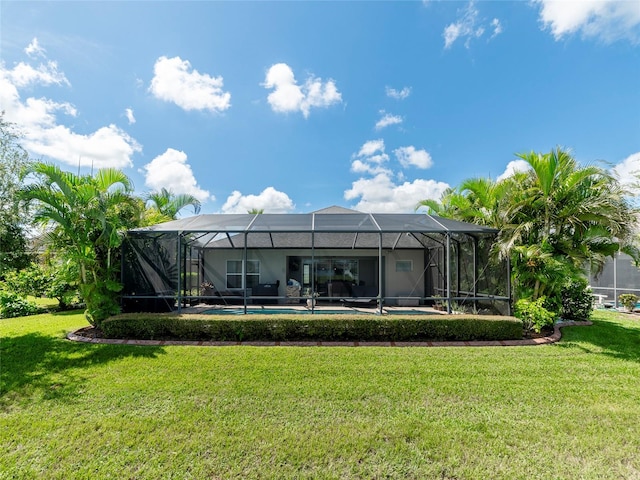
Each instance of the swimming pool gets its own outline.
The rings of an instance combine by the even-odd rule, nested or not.
[[[246,314],[313,314],[342,314],[365,313],[376,313],[375,310],[368,311],[352,310],[344,309],[340,310],[334,309],[317,309],[313,312],[307,309],[268,308],[262,308],[258,309],[254,308],[247,308]],[[234,309],[225,308],[223,309],[212,309],[201,312],[204,314],[227,315],[241,315],[245,314],[244,309],[240,308]]]
[[[246,314],[293,314],[298,315],[317,314],[378,314],[378,310],[373,308],[369,309],[315,309],[313,312],[309,309],[275,308],[247,308]],[[430,315],[439,314],[439,312],[433,312],[424,310],[410,309],[384,309],[383,313],[389,315]],[[225,315],[245,315],[244,308],[218,308],[203,311],[202,314]]]

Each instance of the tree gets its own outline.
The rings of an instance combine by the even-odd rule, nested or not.
[[[514,195],[510,199],[511,243],[547,246],[554,255],[563,257],[579,271],[589,264],[592,271],[601,271],[607,257],[632,245],[637,212],[629,203],[626,190],[612,175],[602,168],[595,166],[580,166],[568,151],[558,148],[546,154],[532,153],[517,155],[532,167],[529,171],[517,174],[509,179],[514,189]]]
[[[495,245],[498,253],[503,257],[509,257],[512,263],[516,295],[536,299],[546,295],[558,306],[563,283],[569,279],[584,276],[586,265],[594,272],[602,268],[607,257],[620,250],[638,255],[633,236],[637,212],[629,203],[627,192],[611,174],[598,166],[580,166],[568,151],[558,148],[546,154],[533,152],[518,155],[531,168],[500,181],[485,179],[473,179],[465,181],[458,188],[448,190],[434,208],[440,215],[455,219],[498,228],[500,232]]]
[[[175,194],[170,190],[163,188],[158,192],[150,192],[143,198],[148,209],[157,210],[167,220],[175,220],[181,210],[189,206],[193,206],[194,214],[198,214],[201,207],[201,202],[193,196],[188,194]]]
[[[24,269],[31,261],[31,256],[28,252],[26,236],[19,212],[19,199],[17,193],[20,188],[20,172],[27,166],[29,159],[28,154],[19,143],[20,136],[16,131],[14,125],[5,121],[3,113],[0,113],[0,281],[8,271]]]
[[[264,213],[264,209],[253,208],[249,210],[248,209],[247,213],[252,214],[262,214]]]
[[[86,304],[86,317],[95,326],[109,316],[119,312],[117,292],[122,288],[118,281],[120,269],[119,259],[122,236],[127,229],[137,226],[140,218],[139,203],[132,195],[133,186],[129,178],[117,169],[101,169],[94,175],[75,175],[50,164],[39,162],[33,164],[28,172],[34,176],[34,182],[25,184],[20,195],[33,209],[34,220],[45,227],[47,240],[62,255],[77,266],[78,286],[80,293]]]

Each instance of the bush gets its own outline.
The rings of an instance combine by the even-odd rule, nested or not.
[[[587,280],[582,278],[572,280],[563,287],[562,292],[562,304],[561,317],[565,319],[582,321],[590,319],[593,310],[594,298],[588,286]]]
[[[622,294],[618,297],[620,302],[627,310],[627,311],[632,312],[635,308],[638,301],[638,296],[634,294]]]
[[[39,309],[33,302],[29,302],[15,293],[0,290],[0,318],[11,318],[32,315],[39,313]]]
[[[472,317],[463,315],[419,317],[404,317],[400,316],[384,317],[369,315],[332,315],[328,317],[320,314],[299,316],[291,314],[283,315],[251,315],[244,318],[208,315],[144,314],[121,314],[106,320],[100,327],[107,338],[164,339],[232,341],[302,341],[306,340],[343,341],[415,341],[443,340],[456,341],[522,339],[522,324],[513,317],[491,316]]]
[[[542,329],[548,326],[552,326],[557,315],[543,307],[546,298],[542,297],[534,301],[523,299],[518,300],[515,305],[515,316],[520,319],[521,319],[523,328],[527,332],[535,331],[536,333],[540,333]]]

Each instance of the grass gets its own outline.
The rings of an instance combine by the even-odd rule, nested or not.
[[[58,307],[59,303],[57,299],[50,298],[46,297],[39,297],[27,296],[27,300],[34,303],[39,307],[46,309],[48,308],[51,309]]]
[[[148,347],[78,344],[63,339],[66,332],[85,324],[81,313],[42,315],[0,321],[0,478],[133,478],[140,479],[183,478],[268,478],[599,479],[640,478],[640,321],[628,315],[597,311],[593,326],[565,328],[561,343],[535,347],[450,348],[300,347]]]

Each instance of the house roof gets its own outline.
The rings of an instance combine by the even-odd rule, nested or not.
[[[495,229],[424,214],[369,214],[342,209],[341,213],[335,213],[334,206],[321,211],[307,214],[204,214],[132,230],[133,234],[176,234],[189,235],[192,242],[203,248],[242,248],[247,243],[248,248],[289,248],[304,247],[313,244],[320,248],[376,248],[381,238],[384,248],[416,248],[423,244],[425,237],[446,233],[476,235],[493,234],[498,233]]]
[[[198,232],[252,233],[259,232],[283,232],[300,233],[304,232],[349,233],[359,232],[384,233],[412,232],[417,233],[498,233],[496,229],[425,214],[371,214],[355,212],[351,213],[316,213],[305,214],[203,214],[131,230],[135,232],[175,232],[179,233]]]

